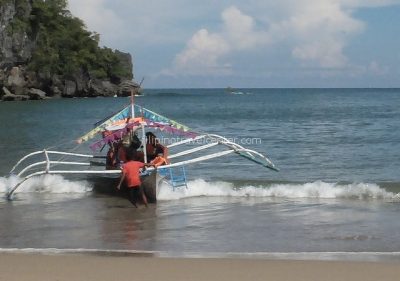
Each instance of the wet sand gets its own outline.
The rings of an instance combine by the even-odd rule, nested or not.
[[[81,280],[87,281],[134,280],[150,281],[159,280],[167,281],[210,280],[228,281],[241,280],[268,280],[279,281],[283,280],[310,281],[316,280],[321,281],[343,281],[347,280],[358,281],[374,281],[399,280],[400,262],[359,262],[325,261],[283,261],[275,260],[227,258],[164,258],[141,256],[106,256],[69,254],[59,255],[21,254],[1,253],[0,258],[0,280],[14,281],[27,280],[35,281],[56,280],[60,281]]]

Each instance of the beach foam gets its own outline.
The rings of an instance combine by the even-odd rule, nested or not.
[[[205,196],[212,197],[236,197],[285,198],[294,199],[298,198],[343,199],[349,199],[366,200],[370,199],[391,200],[400,200],[400,194],[387,191],[376,184],[372,183],[356,183],[346,184],[330,183],[319,181],[301,184],[288,183],[284,184],[250,185],[246,185],[237,187],[232,183],[221,181],[208,182],[202,179],[197,179],[188,182],[188,190],[184,187],[180,187],[173,190],[171,186],[166,183],[162,183],[158,199],[161,200],[176,200],[186,198]],[[86,181],[74,181],[68,180],[59,175],[46,175],[32,178],[22,184],[17,191],[19,193],[52,193],[56,194],[71,193],[86,193],[92,191],[92,187],[90,183]],[[17,176],[6,177],[0,177],[0,193],[6,193],[9,188],[16,185],[20,180]]]
[[[84,193],[92,191],[92,186],[86,181],[73,181],[67,180],[60,175],[46,175],[38,177],[34,177],[30,179],[25,182],[18,188],[17,193],[53,193],[57,194],[68,193]],[[20,180],[17,176],[11,176],[6,178],[4,177],[0,177],[0,193],[6,193],[8,189],[16,185]]]
[[[284,198],[310,198],[333,199],[337,198],[365,200],[370,199],[400,200],[400,194],[389,192],[375,184],[365,183],[340,184],[332,183],[328,183],[320,181],[302,184],[273,184],[262,186],[256,186],[248,185],[236,188],[232,183],[220,181],[216,182],[207,182],[201,179],[188,181],[188,189],[181,187],[173,191],[171,187],[164,183],[158,196],[158,200],[173,200],[192,197],[205,196],[219,196],[242,197],[261,197]]]

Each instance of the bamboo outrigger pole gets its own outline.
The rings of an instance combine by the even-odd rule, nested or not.
[[[146,141],[145,129],[145,125],[143,121],[143,119],[141,123],[142,135],[143,152],[144,154],[144,163],[147,163],[147,158]],[[131,118],[133,119],[135,118],[134,103],[134,91],[135,90],[131,89]]]
[[[134,92],[132,88],[131,91],[131,118],[134,119],[135,117],[134,101]]]

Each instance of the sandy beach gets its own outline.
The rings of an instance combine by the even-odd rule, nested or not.
[[[399,280],[400,270],[400,262],[352,262],[330,261],[286,261],[257,259],[205,258],[167,258],[145,257],[124,257],[68,254],[64,255],[20,254],[2,253],[0,257],[0,280],[9,281],[29,280],[33,281],[54,280],[62,281],[79,280],[91,281],[114,280],[161,280],[165,281],[192,280],[227,280],[231,281],[238,280],[271,280],[278,281],[283,280],[310,281],[314,280],[323,281],[338,281],[351,280],[374,281]]]

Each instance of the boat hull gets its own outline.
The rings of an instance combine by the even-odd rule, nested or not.
[[[94,186],[93,190],[97,193],[109,194],[110,195],[128,197],[128,190],[127,186],[123,185],[119,192],[116,188],[121,177],[117,176],[110,175],[106,177],[105,176],[101,177],[93,177],[89,178],[89,181],[93,182]],[[154,171],[148,175],[146,175],[141,177],[142,184],[141,185],[149,203],[157,203],[157,197],[163,178],[158,175],[157,171]]]
[[[155,171],[150,174],[150,175],[142,177],[142,183],[141,185],[149,203],[156,203],[157,201],[158,182],[157,177],[158,179],[157,172]]]

